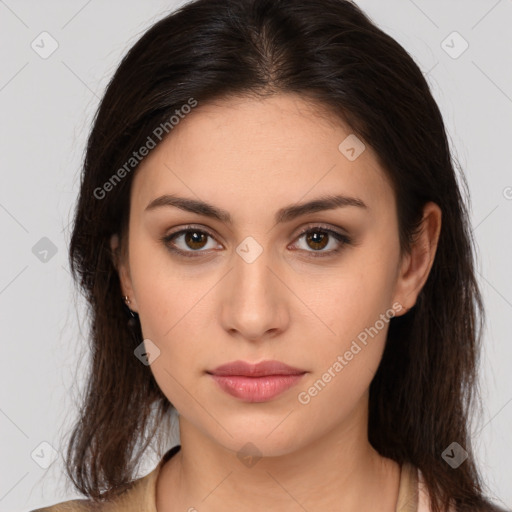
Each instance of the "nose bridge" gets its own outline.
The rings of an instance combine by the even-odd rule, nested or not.
[[[233,270],[230,274],[230,282],[222,303],[222,311],[221,316],[225,329],[238,331],[242,336],[251,339],[257,339],[263,337],[268,330],[282,330],[286,319],[284,299],[279,281],[274,274],[276,270],[270,270],[277,265],[271,261],[271,249],[265,248],[252,237],[247,237],[237,246],[233,261]]]
[[[270,260],[269,255],[270,251],[261,249],[261,252],[250,243],[245,242],[237,248],[237,257],[235,257],[234,280],[236,278],[235,287],[244,297],[250,297],[252,302],[265,298],[270,299],[270,281],[273,276],[269,270]]]

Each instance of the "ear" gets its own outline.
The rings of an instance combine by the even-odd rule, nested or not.
[[[138,312],[138,309],[132,283],[129,266],[126,256],[127,251],[121,250],[119,238],[118,234],[113,234],[110,239],[111,257],[119,276],[121,289],[123,296],[128,296],[130,301],[129,307],[133,312]]]
[[[403,307],[403,312],[395,316],[404,314],[415,305],[417,298],[427,279],[434,261],[441,229],[441,219],[442,215],[441,210],[437,204],[433,202],[429,202],[424,206],[422,221],[420,231],[409,253],[405,255],[400,263],[400,267],[395,289],[394,300],[400,303]]]

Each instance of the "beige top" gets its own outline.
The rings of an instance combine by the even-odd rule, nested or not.
[[[179,451],[181,445],[177,445],[165,453],[155,469],[147,475],[136,480],[133,486],[122,494],[113,502],[96,505],[89,499],[75,499],[59,503],[52,506],[31,511],[32,512],[90,512],[94,510],[105,512],[157,512],[156,505],[156,484],[160,469],[166,461]],[[421,473],[410,464],[404,463],[401,467],[399,490],[397,505],[395,512],[428,512],[428,497],[419,485]]]

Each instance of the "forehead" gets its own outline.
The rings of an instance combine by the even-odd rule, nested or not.
[[[272,214],[280,205],[312,199],[317,196],[336,193],[360,197],[375,212],[394,201],[393,192],[372,148],[368,144],[355,160],[350,160],[340,149],[340,144],[354,136],[348,126],[340,119],[330,114],[325,107],[293,94],[280,94],[262,99],[240,97],[199,105],[181,119],[166,138],[144,159],[137,170],[132,187],[132,206],[142,210],[156,196],[167,193],[200,198],[228,210],[254,217],[256,210],[263,212],[272,206]]]

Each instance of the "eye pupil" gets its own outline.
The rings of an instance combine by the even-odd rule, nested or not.
[[[327,233],[319,231],[313,231],[308,234],[306,238],[308,243],[312,241],[313,245],[311,248],[318,249],[322,249],[327,245],[328,237],[329,236]]]
[[[185,242],[189,248],[194,249],[201,249],[207,241],[207,236],[205,233],[194,231],[188,231],[185,235]],[[199,247],[195,245],[199,243]],[[201,239],[203,240],[198,240],[198,238]]]

